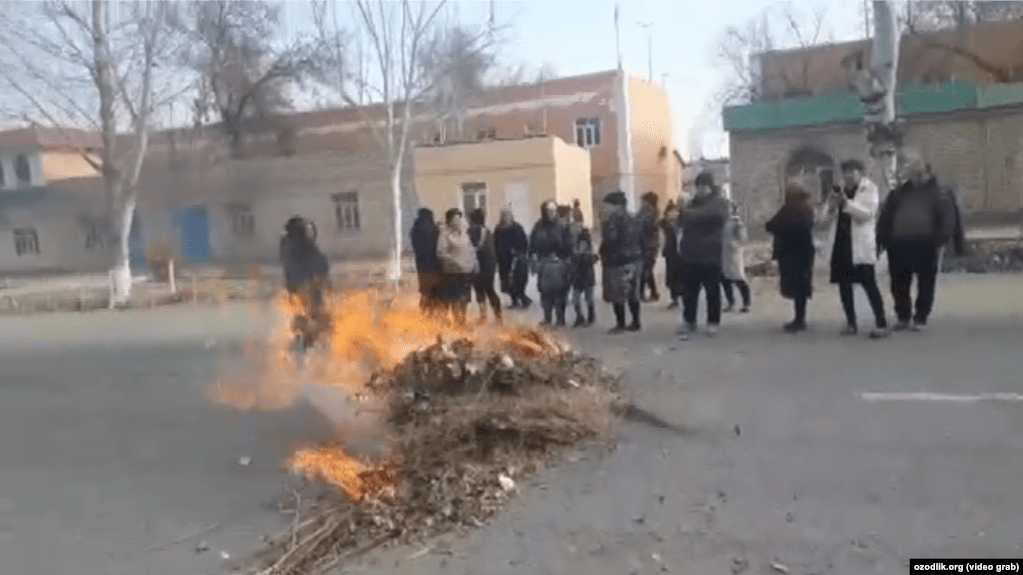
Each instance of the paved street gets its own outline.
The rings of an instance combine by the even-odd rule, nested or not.
[[[689,430],[682,435],[629,423],[616,450],[604,457],[590,450],[542,475],[507,512],[484,528],[410,560],[416,549],[387,550],[354,573],[568,574],[679,573],[702,575],[737,572],[772,573],[772,562],[794,574],[903,573],[902,561],[912,556],[1023,556],[1023,496],[1018,487],[1023,471],[1023,401],[984,399],[983,393],[1022,393],[1023,278],[1016,276],[946,276],[939,285],[938,312],[928,333],[900,335],[884,342],[840,339],[838,297],[822,284],[811,307],[812,332],[792,338],[777,331],[789,310],[768,285],[749,316],[729,315],[717,340],[674,341],[674,316],[652,303],[641,335],[612,337],[596,331],[577,335],[581,347],[628,371],[629,387],[639,404]],[[208,404],[201,391],[237,354],[239,338],[260,328],[258,314],[239,304],[218,311],[186,307],[129,312],[0,319],[0,571],[0,575],[168,575],[216,573],[222,549],[235,556],[255,548],[281,517],[268,508],[281,492],[279,463],[291,443],[327,426],[307,408],[259,417],[254,465],[240,468],[234,461],[253,446],[235,413]],[[194,554],[197,540],[209,541],[210,552]],[[601,305],[601,321],[606,327],[610,310]]]

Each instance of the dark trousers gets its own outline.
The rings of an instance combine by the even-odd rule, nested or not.
[[[705,294],[707,305],[707,321],[709,325],[715,326],[720,324],[721,314],[721,266],[701,264],[684,264],[682,274],[683,317],[686,324],[691,326],[697,324],[697,309],[701,287]]]
[[[489,303],[496,317],[500,320],[502,316],[502,308],[500,298],[496,292],[493,272],[486,274],[477,274],[473,276],[472,285],[477,302],[480,306],[481,318],[485,320],[486,316],[486,303]]]
[[[562,291],[541,293],[541,305],[543,310],[544,322],[550,324],[555,317],[557,325],[565,325],[565,319],[568,295],[567,290],[560,290]]]
[[[805,326],[806,322],[808,298],[804,296],[798,296],[793,298],[794,316],[793,324],[800,326]]]
[[[873,270],[862,279],[861,284],[868,298],[875,320],[875,324],[878,329],[883,329],[887,327],[883,298],[877,285]],[[839,283],[839,294],[848,325],[856,327],[857,321],[853,288],[855,283],[849,282]]]
[[[907,322],[911,319],[921,323],[926,323],[933,307],[938,266],[938,246],[929,242],[893,242],[888,247],[889,269],[891,281],[891,290],[895,305],[895,312],[899,322]],[[914,312],[911,290],[914,275],[917,280],[917,295]]]
[[[659,295],[654,275],[654,267],[656,262],[656,258],[648,258],[643,261],[640,278],[639,290],[641,299],[645,298],[645,295],[648,289],[651,297],[655,299],[659,298]]]
[[[734,306],[735,301],[733,289],[733,285],[738,288],[745,308],[749,308],[751,304],[751,294],[749,284],[744,280],[731,280],[723,278],[721,282],[723,293],[729,307]]]
[[[576,315],[577,321],[585,317],[583,311],[583,304],[585,299],[586,308],[589,313],[589,321],[592,322],[595,314],[594,297],[594,285],[581,288],[577,287],[572,287],[572,302]]]

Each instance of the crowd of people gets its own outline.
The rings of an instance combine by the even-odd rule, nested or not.
[[[716,335],[723,313],[736,309],[735,289],[741,299],[740,313],[750,312],[752,303],[743,248],[749,234],[736,205],[725,198],[710,172],[698,174],[690,199],[668,202],[661,217],[656,193],[643,194],[641,207],[634,215],[626,209],[626,196],[621,190],[605,195],[600,213],[602,240],[598,248],[577,199],[571,207],[548,200],[541,205],[541,216],[528,233],[507,209],[491,232],[482,209],[470,211],[467,221],[457,207],[447,210],[439,224],[429,208],[421,208],[411,230],[422,312],[465,326],[473,293],[479,306],[479,321],[485,324],[491,311],[495,322],[503,322],[503,308],[498,289],[509,297],[509,308],[527,309],[534,303],[526,293],[529,279],[535,275],[545,326],[566,327],[569,302],[574,312],[573,328],[595,324],[596,263],[601,262],[603,300],[611,305],[615,323],[610,333],[641,330],[641,303],[661,299],[653,269],[659,256],[665,260],[664,286],[669,308],[681,308],[678,335],[685,340],[696,332],[701,291],[705,298],[706,335]],[[887,251],[897,331],[924,329],[932,310],[941,251],[950,242],[958,254],[964,251],[964,233],[957,200],[951,190],[939,184],[931,168],[917,150],[904,149],[898,154],[898,186],[881,203],[877,186],[866,177],[863,162],[852,158],[841,163],[842,182],[817,203],[808,189],[795,181],[786,184],[783,205],[765,226],[773,241],[772,258],[777,261],[782,296],[793,301],[794,319],[782,327],[789,334],[807,330],[807,308],[814,291],[815,231],[827,230],[831,239],[830,283],[837,285],[846,321],[842,335],[859,333],[853,290],[857,283],[865,291],[875,321],[870,338],[888,337],[890,330],[875,270],[880,255]],[[304,302],[307,313],[298,318],[297,330],[311,340],[322,327],[321,300],[329,284],[328,262],[316,245],[314,226],[297,216],[287,222],[280,246],[287,290]],[[910,287],[916,278],[918,294],[914,303]]]

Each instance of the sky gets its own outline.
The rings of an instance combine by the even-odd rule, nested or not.
[[[651,22],[653,76],[655,81],[663,84],[673,106],[676,145],[684,157],[692,158],[698,154],[708,158],[728,156],[727,136],[720,127],[720,106],[714,106],[713,98],[727,78],[727,71],[715,62],[715,45],[728,26],[742,27],[752,19],[767,13],[783,44],[793,39],[784,37],[785,26],[781,15],[790,3],[796,14],[808,17],[815,8],[824,8],[825,24],[821,41],[841,41],[863,36],[864,29],[864,0],[799,1],[783,2],[776,0],[637,0],[619,2],[619,27],[623,66],[631,74],[647,76],[649,68],[647,32],[638,22]],[[510,22],[509,43],[501,49],[500,58],[505,65],[525,64],[534,70],[547,63],[562,77],[613,69],[617,66],[614,20],[615,4],[614,0],[579,0],[531,1],[493,0],[493,10],[497,22]],[[490,0],[453,0],[450,6],[463,21],[482,23],[490,17]],[[290,30],[306,25],[310,17],[297,2],[290,5],[285,17]]]

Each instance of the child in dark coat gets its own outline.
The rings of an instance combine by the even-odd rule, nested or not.
[[[783,297],[793,300],[795,316],[793,321],[785,325],[783,329],[788,333],[797,333],[807,329],[806,316],[807,301],[812,297],[812,282],[815,251],[813,240],[814,215],[810,202],[810,193],[800,185],[792,183],[786,187],[784,205],[766,225],[767,231],[774,236],[774,256],[778,262],[781,293]]]
[[[582,210],[573,213],[573,227],[577,230],[573,235],[575,243],[574,250],[576,269],[572,287],[572,301],[576,316],[574,327],[591,326],[595,321],[595,309],[593,296],[595,285],[595,265],[598,260],[597,254],[595,253],[590,230],[584,226]],[[588,314],[584,316],[582,306],[585,297]]]

